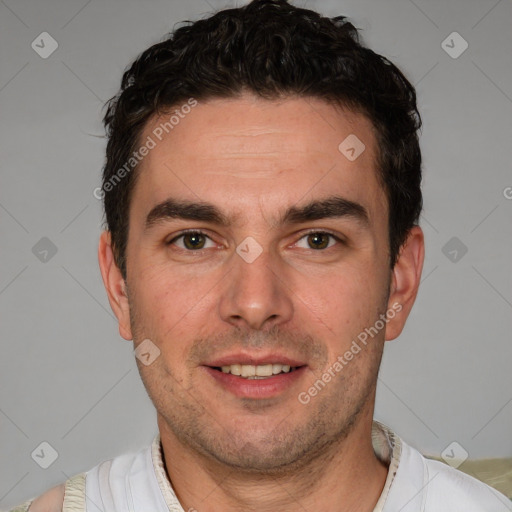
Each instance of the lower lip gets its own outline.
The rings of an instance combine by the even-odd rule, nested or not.
[[[221,371],[205,366],[205,370],[224,388],[236,396],[242,398],[262,399],[275,397],[287,390],[298,380],[303,376],[307,366],[300,367],[295,370],[288,373],[283,373],[263,379],[247,379],[232,374],[224,373]]]

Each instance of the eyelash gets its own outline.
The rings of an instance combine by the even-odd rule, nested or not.
[[[173,245],[177,240],[182,239],[187,235],[199,235],[203,236],[212,241],[214,241],[206,233],[200,230],[188,230],[182,232],[165,244],[168,245]],[[345,244],[344,240],[343,240],[338,236],[328,231],[322,230],[315,230],[313,229],[303,234],[298,240],[301,240],[313,234],[317,234],[328,235],[338,243],[341,244]],[[185,248],[178,248],[187,252],[198,252],[204,249],[199,249],[193,250]],[[308,248],[311,250],[317,252],[321,252],[332,247],[333,246],[329,246],[323,249],[316,249]]]

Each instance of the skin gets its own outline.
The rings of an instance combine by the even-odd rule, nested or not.
[[[168,476],[184,509],[203,511],[295,511],[299,509],[334,511],[372,511],[384,486],[388,468],[373,453],[371,434],[377,376],[384,343],[399,336],[417,295],[424,255],[424,239],[420,227],[413,227],[392,272],[389,267],[388,204],[376,173],[376,139],[369,119],[314,98],[289,98],[272,102],[247,94],[237,98],[201,101],[143,160],[130,205],[126,283],[115,263],[108,231],[101,235],[98,259],[110,303],[118,319],[120,335],[137,346],[148,337],[161,353],[149,366],[137,361],[147,392],[155,404]],[[307,369],[286,388],[270,398],[243,398],[226,389],[205,370],[205,363],[234,352],[259,357],[275,351],[305,363]],[[366,227],[351,217],[325,218],[298,224],[281,223],[283,210],[336,194],[364,206],[370,220]],[[145,230],[145,218],[154,206],[170,197],[212,203],[233,220],[229,226],[196,220],[166,219]],[[378,334],[307,404],[299,403],[298,394],[307,390],[346,351],[360,332],[372,325],[395,304],[402,307]],[[350,134],[355,134],[367,147],[355,161],[349,161],[337,147]],[[201,250],[187,249],[184,238],[174,240],[185,229],[199,229],[207,235]],[[264,251],[250,264],[235,250],[250,235]],[[320,250],[307,231],[333,233],[345,243],[329,237]],[[165,117],[150,120],[140,140],[145,140]]]
[[[62,484],[49,490],[39,497],[32,502],[29,508],[30,512],[62,512],[65,490],[65,484]]]

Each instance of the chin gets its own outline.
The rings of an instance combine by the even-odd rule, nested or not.
[[[204,432],[200,435],[196,432],[194,436],[194,448],[204,456],[236,471],[254,475],[284,475],[306,466],[339,439],[339,435],[328,436],[322,428],[318,428],[317,422],[300,426],[281,421],[268,427],[251,428],[246,422],[243,428],[220,428],[216,431]]]

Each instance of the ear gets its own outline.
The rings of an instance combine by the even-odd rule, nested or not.
[[[424,237],[422,229],[418,226],[414,226],[410,231],[406,242],[402,245],[398,259],[392,271],[391,279],[390,294],[388,301],[388,311],[394,311],[394,316],[388,315],[388,321],[386,327],[385,337],[386,341],[395,339],[399,336],[403,329],[406,321],[415,301],[420,282],[424,259]]]
[[[124,339],[129,340],[133,338],[130,325],[130,315],[128,298],[126,290],[126,284],[118,267],[115,262],[111,241],[111,235],[109,231],[104,231],[101,235],[98,250],[98,256],[99,264],[103,281],[111,308],[118,319],[119,327],[119,333]]]

